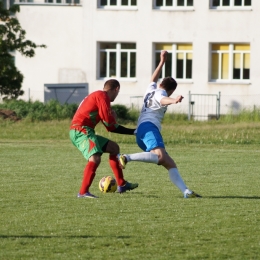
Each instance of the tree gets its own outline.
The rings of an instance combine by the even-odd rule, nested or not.
[[[5,9],[2,1],[0,1],[0,94],[3,99],[16,99],[24,93],[22,89],[23,76],[20,71],[16,68],[13,57],[10,53],[14,51],[18,51],[23,55],[27,57],[34,57],[35,53],[34,49],[38,47],[47,47],[44,45],[37,45],[33,42],[25,39],[26,32],[22,28],[17,18],[14,16],[16,12],[20,11],[19,5],[12,5],[9,10]]]

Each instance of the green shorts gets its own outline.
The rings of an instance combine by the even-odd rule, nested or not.
[[[71,129],[69,133],[70,135],[70,139],[73,145],[77,147],[81,152],[86,159],[87,161],[93,155],[97,153],[103,154],[103,147],[108,143],[109,139],[106,138],[95,134],[95,133],[94,129],[84,126],[84,127],[76,129]]]

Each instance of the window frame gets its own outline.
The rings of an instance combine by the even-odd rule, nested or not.
[[[60,0],[61,2],[62,3],[57,3],[58,0],[53,0],[53,2],[49,2],[45,0],[35,0],[37,1],[31,0],[15,0],[14,3],[18,5],[54,5],[63,6],[61,5],[68,6],[81,6],[83,0],[71,0],[71,3],[66,3],[66,0]]]
[[[173,2],[172,6],[166,6],[166,0],[162,0],[163,2],[163,6],[156,6],[156,0],[153,0],[153,9],[156,10],[160,10],[164,11],[162,10],[170,11],[168,10],[175,11],[194,11],[194,1],[196,0],[193,0],[193,6],[187,6],[187,1],[189,0],[184,0],[184,6],[177,6],[177,0],[172,0]]]
[[[103,10],[137,10],[138,8],[138,0],[136,0],[136,5],[131,5],[131,0],[128,0],[128,4],[127,6],[125,5],[121,5],[121,0],[117,0],[117,5],[110,5],[110,1],[112,0],[107,0],[108,2],[108,4],[106,5],[101,5],[101,0],[98,0],[97,3],[97,8]]]
[[[251,1],[251,5],[249,6],[245,6],[245,4],[244,6],[245,0],[241,0],[242,2],[241,6],[235,6],[235,4],[234,6],[235,0],[230,0],[230,5],[228,6],[223,6],[223,0],[219,0],[220,2],[220,6],[213,6],[213,1],[215,0],[210,0],[209,7],[210,5],[210,9],[215,10],[252,10],[252,0]]]
[[[186,74],[187,66],[186,62],[187,58],[184,59],[183,66],[183,78],[177,78],[177,56],[180,52],[181,53],[186,57],[187,57],[187,54],[190,53],[192,54],[192,66],[193,64],[193,44],[189,42],[182,43],[182,42],[174,43],[154,43],[154,70],[156,68],[158,64],[155,64],[156,62],[156,53],[160,53],[162,51],[160,50],[156,50],[156,46],[157,44],[168,45],[172,44],[172,48],[171,50],[167,49],[167,52],[172,54],[171,74],[171,76],[180,82],[185,83],[192,83],[193,81],[193,65],[192,67],[191,74],[191,78],[186,78]],[[179,50],[177,49],[178,45],[183,45],[185,44],[192,45],[192,49],[190,50]],[[159,78],[159,80],[161,80],[167,76],[169,76],[170,75],[165,75],[165,65],[164,65],[161,72],[162,78]]]
[[[100,80],[106,80],[110,78],[116,78],[123,81],[136,81],[137,65],[137,52],[136,43],[134,42],[109,42],[103,41],[97,43],[98,54],[97,57],[97,79]],[[109,53],[114,52],[116,53],[116,71],[115,75],[109,75],[109,66],[106,67],[106,75],[105,77],[101,77],[101,63],[100,65],[101,52]],[[125,53],[126,52],[127,54],[127,77],[121,77],[121,53]],[[135,53],[135,77],[130,77],[131,71],[131,53]],[[101,44],[103,43],[116,43],[116,48],[114,49],[101,49]],[[121,44],[135,44],[135,49],[123,49],[121,48]],[[110,64],[109,55],[107,55],[106,58],[106,64]]]
[[[209,82],[222,83],[250,83],[251,79],[249,73],[249,79],[243,79],[243,64],[244,54],[249,54],[250,56],[250,62],[249,71],[251,71],[251,47],[250,43],[246,42],[247,43],[225,43],[221,42],[221,43],[214,42],[210,43],[210,64],[209,69],[210,67],[209,76],[210,74]],[[221,56],[225,53],[228,54],[228,79],[221,79],[222,66],[222,60]],[[240,79],[235,79],[233,78],[234,74],[233,72],[234,66],[234,54],[240,54],[242,58],[240,58]],[[215,53],[219,54],[218,65],[218,78],[216,79],[212,79],[212,54]],[[212,46],[215,44],[220,44],[227,45],[229,46],[228,50],[212,50]],[[248,45],[250,46],[250,50],[235,50],[234,47],[236,45]]]

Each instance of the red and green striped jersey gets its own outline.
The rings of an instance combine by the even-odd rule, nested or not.
[[[86,126],[91,127],[93,130],[97,124],[101,121],[104,125],[108,131],[114,131],[118,126],[112,112],[109,98],[106,92],[100,90],[92,93],[84,98],[84,99],[79,106],[72,120],[71,128],[78,126]]]

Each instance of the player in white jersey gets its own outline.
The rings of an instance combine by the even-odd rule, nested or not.
[[[152,75],[151,82],[146,91],[144,98],[144,102],[138,121],[137,128],[135,132],[136,136],[136,141],[139,147],[146,152],[131,154],[119,154],[118,158],[121,166],[124,170],[127,162],[134,161],[139,161],[161,165],[165,167],[168,170],[170,179],[181,191],[185,198],[191,198],[202,197],[189,189],[188,189],[181,177],[174,161],[168,154],[165,149],[163,139],[160,132],[161,130],[161,123],[168,105],[176,104],[182,101],[183,97],[181,95],[174,98],[170,97],[177,87],[176,81],[171,77],[164,78],[158,87],[156,82],[157,82],[163,66],[167,58],[167,51],[162,51],[160,57],[160,62]]]

